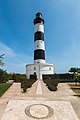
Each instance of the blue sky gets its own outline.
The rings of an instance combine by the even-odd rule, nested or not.
[[[80,0],[0,0],[0,54],[5,54],[4,58],[5,66],[1,68],[8,70],[7,71],[9,72],[26,73],[25,66],[27,64],[33,63],[34,49],[34,28],[33,21],[37,12],[41,12],[43,15],[45,22],[45,36],[46,56],[46,62],[54,64],[56,73],[61,73],[68,72],[68,70],[72,67],[80,67],[80,18]]]

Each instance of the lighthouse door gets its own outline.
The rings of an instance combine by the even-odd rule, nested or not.
[[[34,73],[34,79],[38,80],[37,79],[37,76],[35,71]]]

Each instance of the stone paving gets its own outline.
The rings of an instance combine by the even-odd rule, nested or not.
[[[42,119],[47,120],[79,120],[76,115],[76,114],[73,109],[71,104],[68,100],[67,102],[65,101],[44,101],[46,102],[42,101],[26,100],[10,100],[8,104],[3,116],[1,120],[26,120],[26,119],[29,120],[37,120],[35,119],[44,120]]]
[[[42,95],[42,90],[41,81],[39,81],[38,84],[36,92],[36,94]]]
[[[38,119],[43,120],[43,119],[46,120],[80,120],[80,99],[74,96],[75,94],[66,83],[60,83],[56,92],[52,92],[48,90],[48,89],[43,82],[43,81],[39,80],[41,81],[37,80],[33,85],[25,94],[21,92],[20,83],[14,83],[9,89],[0,99],[0,120],[34,120]]]

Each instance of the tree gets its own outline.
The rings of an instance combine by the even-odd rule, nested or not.
[[[79,75],[80,71],[80,68],[76,67],[78,68],[75,67],[74,68],[70,68],[69,72],[73,72],[74,74],[75,86],[78,81],[80,84],[80,73]]]
[[[80,69],[79,67],[77,73],[80,73]]]
[[[0,69],[0,83],[4,83],[8,81],[8,75],[6,71],[7,70]]]
[[[3,66],[4,65],[3,58],[4,54],[3,54],[1,55],[0,56],[0,66]]]
[[[80,85],[80,74],[79,75],[78,73],[77,78]]]
[[[76,74],[75,77],[75,81],[79,83],[80,85],[80,74]]]
[[[70,68],[69,72],[72,72],[74,74],[78,72],[78,68],[74,67]]]
[[[12,73],[8,74],[9,75],[9,79],[11,79],[15,81],[16,82],[20,82],[27,79],[26,74],[14,73],[10,74]]]

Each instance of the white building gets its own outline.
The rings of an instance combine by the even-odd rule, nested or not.
[[[36,16],[36,18],[34,20],[34,64],[30,64],[26,65],[26,70],[27,78],[30,79],[30,75],[32,75],[36,74],[37,75],[37,79],[42,80],[42,75],[45,74],[54,74],[54,68],[52,64],[49,64],[45,63],[45,51],[44,36],[44,19],[42,18],[42,14],[41,13],[37,13]]]

